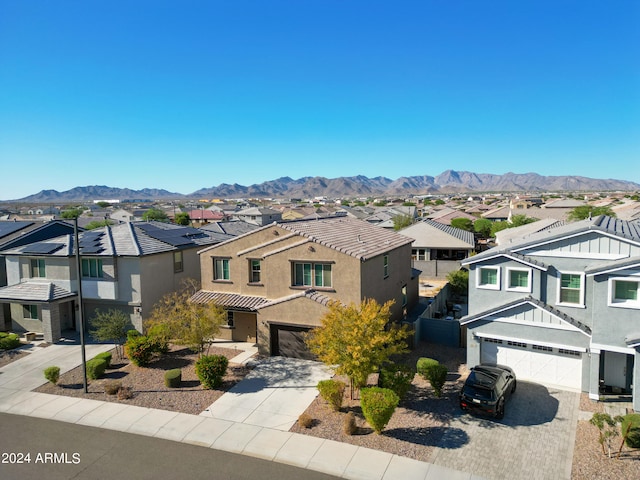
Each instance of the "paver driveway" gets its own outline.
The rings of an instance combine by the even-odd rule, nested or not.
[[[520,381],[515,394],[507,403],[505,417],[501,421],[460,413],[453,418],[439,445],[430,458],[431,463],[473,473],[488,479],[531,480],[570,479],[571,468],[579,406],[579,394],[531,383]]]

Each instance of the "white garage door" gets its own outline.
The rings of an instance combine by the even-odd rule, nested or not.
[[[503,364],[511,367],[515,371],[517,379],[525,380],[572,389],[581,390],[582,366],[582,353],[578,351],[518,342],[487,338],[483,338],[481,349],[481,362]]]

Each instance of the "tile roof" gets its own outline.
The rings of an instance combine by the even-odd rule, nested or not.
[[[244,295],[230,293],[201,290],[193,295],[190,299],[191,302],[203,304],[214,303],[223,307],[236,310],[251,311],[256,311],[262,306],[269,302],[268,300],[263,297]]]
[[[354,257],[364,260],[372,258],[413,242],[413,239],[389,230],[381,228],[363,221],[344,216],[338,216],[306,221],[307,220],[299,220],[277,223],[279,227],[307,238],[315,242]]]
[[[76,296],[76,294],[49,282],[26,282],[0,288],[0,300],[7,301],[19,301],[23,302],[27,301],[38,302],[53,302],[59,300]]]

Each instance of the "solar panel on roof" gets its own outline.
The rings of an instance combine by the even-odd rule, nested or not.
[[[42,254],[51,254],[65,246],[64,244],[50,243],[35,243],[26,246],[23,250],[23,253]]]
[[[0,237],[4,237],[29,226],[35,222],[19,221],[0,221]]]

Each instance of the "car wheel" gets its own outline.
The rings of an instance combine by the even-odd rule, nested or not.
[[[504,407],[505,401],[504,403],[504,398],[501,398],[498,402],[496,410],[496,418],[499,419],[503,419],[504,415]]]
[[[517,381],[514,379],[512,388],[511,393],[514,393],[516,390],[517,385]]]

